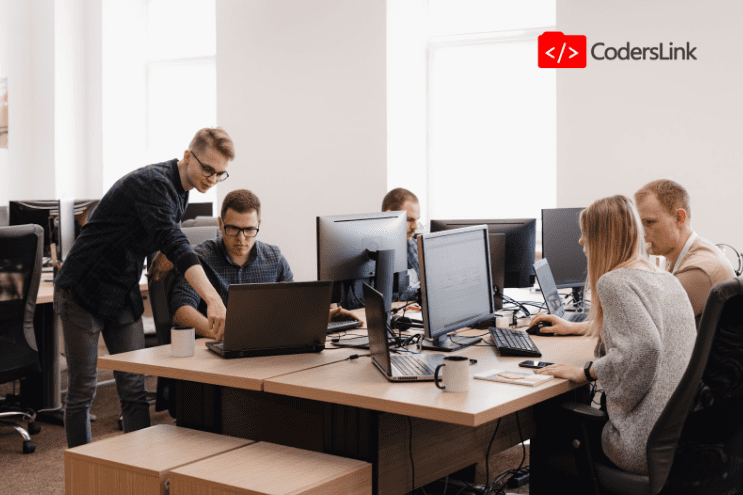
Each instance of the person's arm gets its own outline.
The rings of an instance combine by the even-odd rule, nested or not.
[[[529,326],[534,325],[540,321],[549,321],[553,326],[546,326],[541,328],[540,333],[554,333],[560,335],[585,335],[589,327],[589,321],[577,322],[569,322],[557,316],[546,313],[538,313],[533,317],[529,323]]]
[[[207,305],[207,312],[206,317],[208,321],[208,327],[212,335],[217,336],[221,339],[224,329],[226,314],[226,308],[221,298],[216,290],[209,281],[203,268],[200,264],[193,265],[185,272],[184,276],[187,281],[204,301]]]
[[[223,333],[215,335],[210,329],[207,318],[200,312],[196,309],[190,306],[182,306],[177,309],[173,317],[173,323],[180,326],[189,327],[194,327],[196,334],[203,337],[212,338],[219,341],[223,340]]]
[[[182,275],[178,275],[175,280],[170,295],[170,306],[173,322],[178,325],[193,326],[198,334],[204,336],[221,340],[223,335],[223,328],[214,330],[210,325],[207,317],[199,311],[202,300],[194,288]]]
[[[688,296],[695,314],[698,317],[702,313],[711,290],[713,286],[712,282],[708,276],[701,269],[693,268],[685,271],[676,275],[677,278],[686,292]]]

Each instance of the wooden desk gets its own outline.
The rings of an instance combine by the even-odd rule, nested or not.
[[[179,378],[219,386],[206,393],[188,383],[177,394],[179,404],[177,418],[179,425],[298,447],[372,462],[374,494],[402,494],[451,473],[483,461],[497,424],[496,419],[501,419],[497,436],[493,444],[493,453],[510,447],[535,434],[531,406],[577,388],[565,380],[555,379],[537,388],[473,380],[468,394],[443,393],[431,383],[389,383],[365,356],[349,362],[346,356],[367,353],[353,349],[327,350],[319,354],[224,360],[206,351],[200,341],[193,358],[171,358],[168,346],[98,358],[100,368]],[[595,342],[581,337],[534,337],[544,359],[582,364],[591,354]],[[461,350],[456,353],[477,359],[478,363],[470,369],[473,373],[495,368],[514,369],[523,358],[498,356],[492,347],[482,345]],[[411,452],[415,463],[415,480],[412,479]],[[193,408],[204,408],[197,415],[187,412]]]

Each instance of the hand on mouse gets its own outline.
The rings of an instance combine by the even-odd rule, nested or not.
[[[588,327],[587,322],[570,322],[551,314],[543,313],[538,313],[530,321],[529,326],[532,326],[541,321],[547,322],[551,324],[551,326],[545,326],[541,328],[540,333],[553,333],[559,335],[582,335],[586,333]]]

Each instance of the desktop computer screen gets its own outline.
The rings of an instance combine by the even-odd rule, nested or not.
[[[502,233],[494,233],[489,231],[489,245],[491,269],[491,275],[493,283],[494,299],[495,309],[499,310],[503,308],[503,290],[505,286],[505,273],[506,235]],[[430,226],[431,233],[459,228],[462,226],[457,220],[447,224],[448,221],[432,220]]]
[[[186,207],[185,213],[182,220],[194,219],[198,216],[204,216],[209,217],[213,216],[213,207],[212,203],[189,203]]]
[[[469,326],[493,316],[495,310],[493,300],[488,229],[484,224],[476,226],[425,234],[418,236],[421,283],[421,306],[425,336],[429,340],[422,345],[425,349],[452,351],[479,341],[479,337],[472,338],[456,336],[452,339],[447,333]]]
[[[535,259],[536,233],[536,219],[492,219],[488,220],[431,220],[431,232],[476,225],[486,224],[490,235],[499,234],[505,234],[505,252],[504,271],[502,287],[511,288],[533,287],[535,280],[533,270],[533,266]]]
[[[542,257],[548,259],[557,288],[573,288],[575,293],[580,293],[584,286],[587,275],[587,260],[582,247],[578,242],[581,235],[579,220],[580,213],[585,208],[542,209]],[[582,300],[581,296],[578,301]]]
[[[43,257],[47,258],[44,263],[49,265],[51,254],[50,248],[52,241],[52,234],[53,226],[50,221],[52,217],[52,211],[57,216],[59,204],[57,200],[38,200],[34,201],[9,201],[9,225],[16,225],[35,224],[41,226],[44,231],[43,237],[44,241]]]
[[[390,310],[393,288],[394,274],[407,272],[407,219],[405,211],[317,217],[317,258],[318,280],[334,280],[333,302],[340,302],[344,308],[351,309],[363,306],[362,282],[374,281],[372,285],[384,295],[386,311]]]

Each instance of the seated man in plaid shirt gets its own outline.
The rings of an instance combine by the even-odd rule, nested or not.
[[[226,304],[227,296],[230,284],[286,282],[293,282],[293,274],[286,259],[277,247],[257,240],[260,223],[260,201],[254,193],[244,188],[230,192],[224,199],[219,222],[221,236],[215,240],[208,240],[194,248],[209,279]],[[204,302],[180,274],[176,279],[171,293],[170,306],[175,324],[195,328],[196,334],[222,341],[223,329],[216,333],[210,330],[207,319],[204,315]],[[353,314],[340,308],[330,310],[329,320],[359,320]]]

